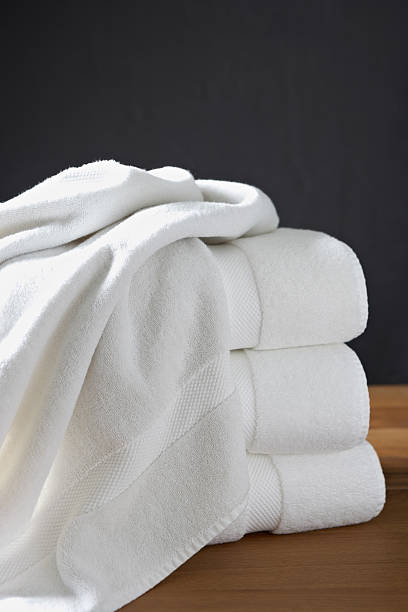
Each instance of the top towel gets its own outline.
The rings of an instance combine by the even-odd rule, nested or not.
[[[273,232],[250,238],[244,237],[230,243],[210,247],[220,269],[228,304],[231,332],[230,349],[252,348],[269,349],[346,342],[364,332],[368,314],[367,291],[361,266],[355,254],[348,246],[334,238],[320,232],[280,228]]]

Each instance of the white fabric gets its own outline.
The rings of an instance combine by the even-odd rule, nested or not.
[[[210,248],[219,266],[228,302],[231,331],[231,349],[251,348],[268,349],[346,342],[362,333],[366,325],[368,312],[366,286],[361,267],[355,254],[348,246],[336,239],[319,232],[281,228],[275,232],[253,238],[241,238],[229,244],[212,246]],[[252,283],[247,282],[252,274]]]
[[[148,590],[241,515],[247,499],[248,479],[242,431],[236,415],[237,400],[229,373],[227,308],[218,271],[206,246],[194,237],[231,237],[271,231],[279,221],[271,201],[256,188],[234,183],[194,180],[188,172],[170,168],[149,172],[111,162],[99,162],[63,172],[0,206],[0,396],[3,400],[0,421],[0,610],[114,610]]]
[[[273,455],[273,462],[278,472],[282,488],[282,513],[279,525],[273,529],[274,533],[282,534],[354,524],[369,521],[380,513],[385,503],[385,482],[378,456],[372,446],[367,441],[362,444],[349,450],[319,455]]]
[[[231,244],[212,246],[211,250],[217,261],[228,303],[229,319],[231,327],[231,348],[250,347],[255,347],[258,343],[262,320],[262,312],[254,276],[245,253]]]
[[[274,467],[270,457],[266,455],[255,455],[247,454],[249,482],[250,484],[246,513],[246,532],[271,531],[278,527],[282,514],[282,502],[281,487],[277,470]]]
[[[231,370],[241,401],[246,447],[250,452],[272,454],[297,454],[329,452],[353,447],[361,443],[367,435],[369,423],[369,398],[365,374],[357,355],[345,344],[333,344],[265,351],[245,350],[230,351]]]
[[[216,544],[230,542],[238,540],[248,533],[263,531],[271,531],[279,526],[282,513],[282,492],[278,473],[273,464],[271,457],[264,455],[247,454],[247,468],[249,479],[249,491],[246,509],[227,528],[213,539],[209,544]]]
[[[270,531],[276,534],[284,534],[349,525],[368,521],[379,514],[385,502],[385,483],[380,463],[374,450],[367,441],[351,449],[330,453],[310,455],[267,455],[247,454],[250,488],[247,508],[237,520],[211,542],[213,544],[233,541],[239,539],[247,533],[255,531]]]

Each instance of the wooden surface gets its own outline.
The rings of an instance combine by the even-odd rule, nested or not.
[[[370,388],[371,404],[371,423],[369,437],[380,457],[387,480],[387,503],[381,515],[369,523],[353,526],[282,536],[263,534],[250,535],[235,543],[206,547],[160,584],[140,598],[124,607],[123,612],[221,611],[226,612],[342,611],[357,610],[385,612],[408,611],[408,386],[376,386]]]

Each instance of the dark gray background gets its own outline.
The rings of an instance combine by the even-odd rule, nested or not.
[[[323,230],[344,240],[356,250],[367,275],[371,316],[366,334],[353,343],[365,365],[370,383],[408,383],[407,200],[407,2],[352,1],[195,1],[183,2],[102,2],[74,4],[14,3],[1,20],[2,70],[1,201],[6,199],[65,167],[107,157],[146,168],[169,164],[187,167],[199,177],[245,181],[259,186],[271,196],[279,209],[282,225]]]

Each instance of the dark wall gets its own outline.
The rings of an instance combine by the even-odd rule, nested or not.
[[[147,168],[168,164],[185,166],[200,177],[230,179],[257,184],[273,198],[280,213],[282,225],[323,230],[344,240],[356,250],[365,270],[369,289],[370,317],[367,332],[355,342],[371,383],[408,382],[407,199],[407,2],[325,0],[289,1],[232,0],[189,2],[100,2],[75,4],[15,3],[3,16],[1,27],[3,69],[2,78],[1,201],[8,198],[65,167],[106,157]]]

